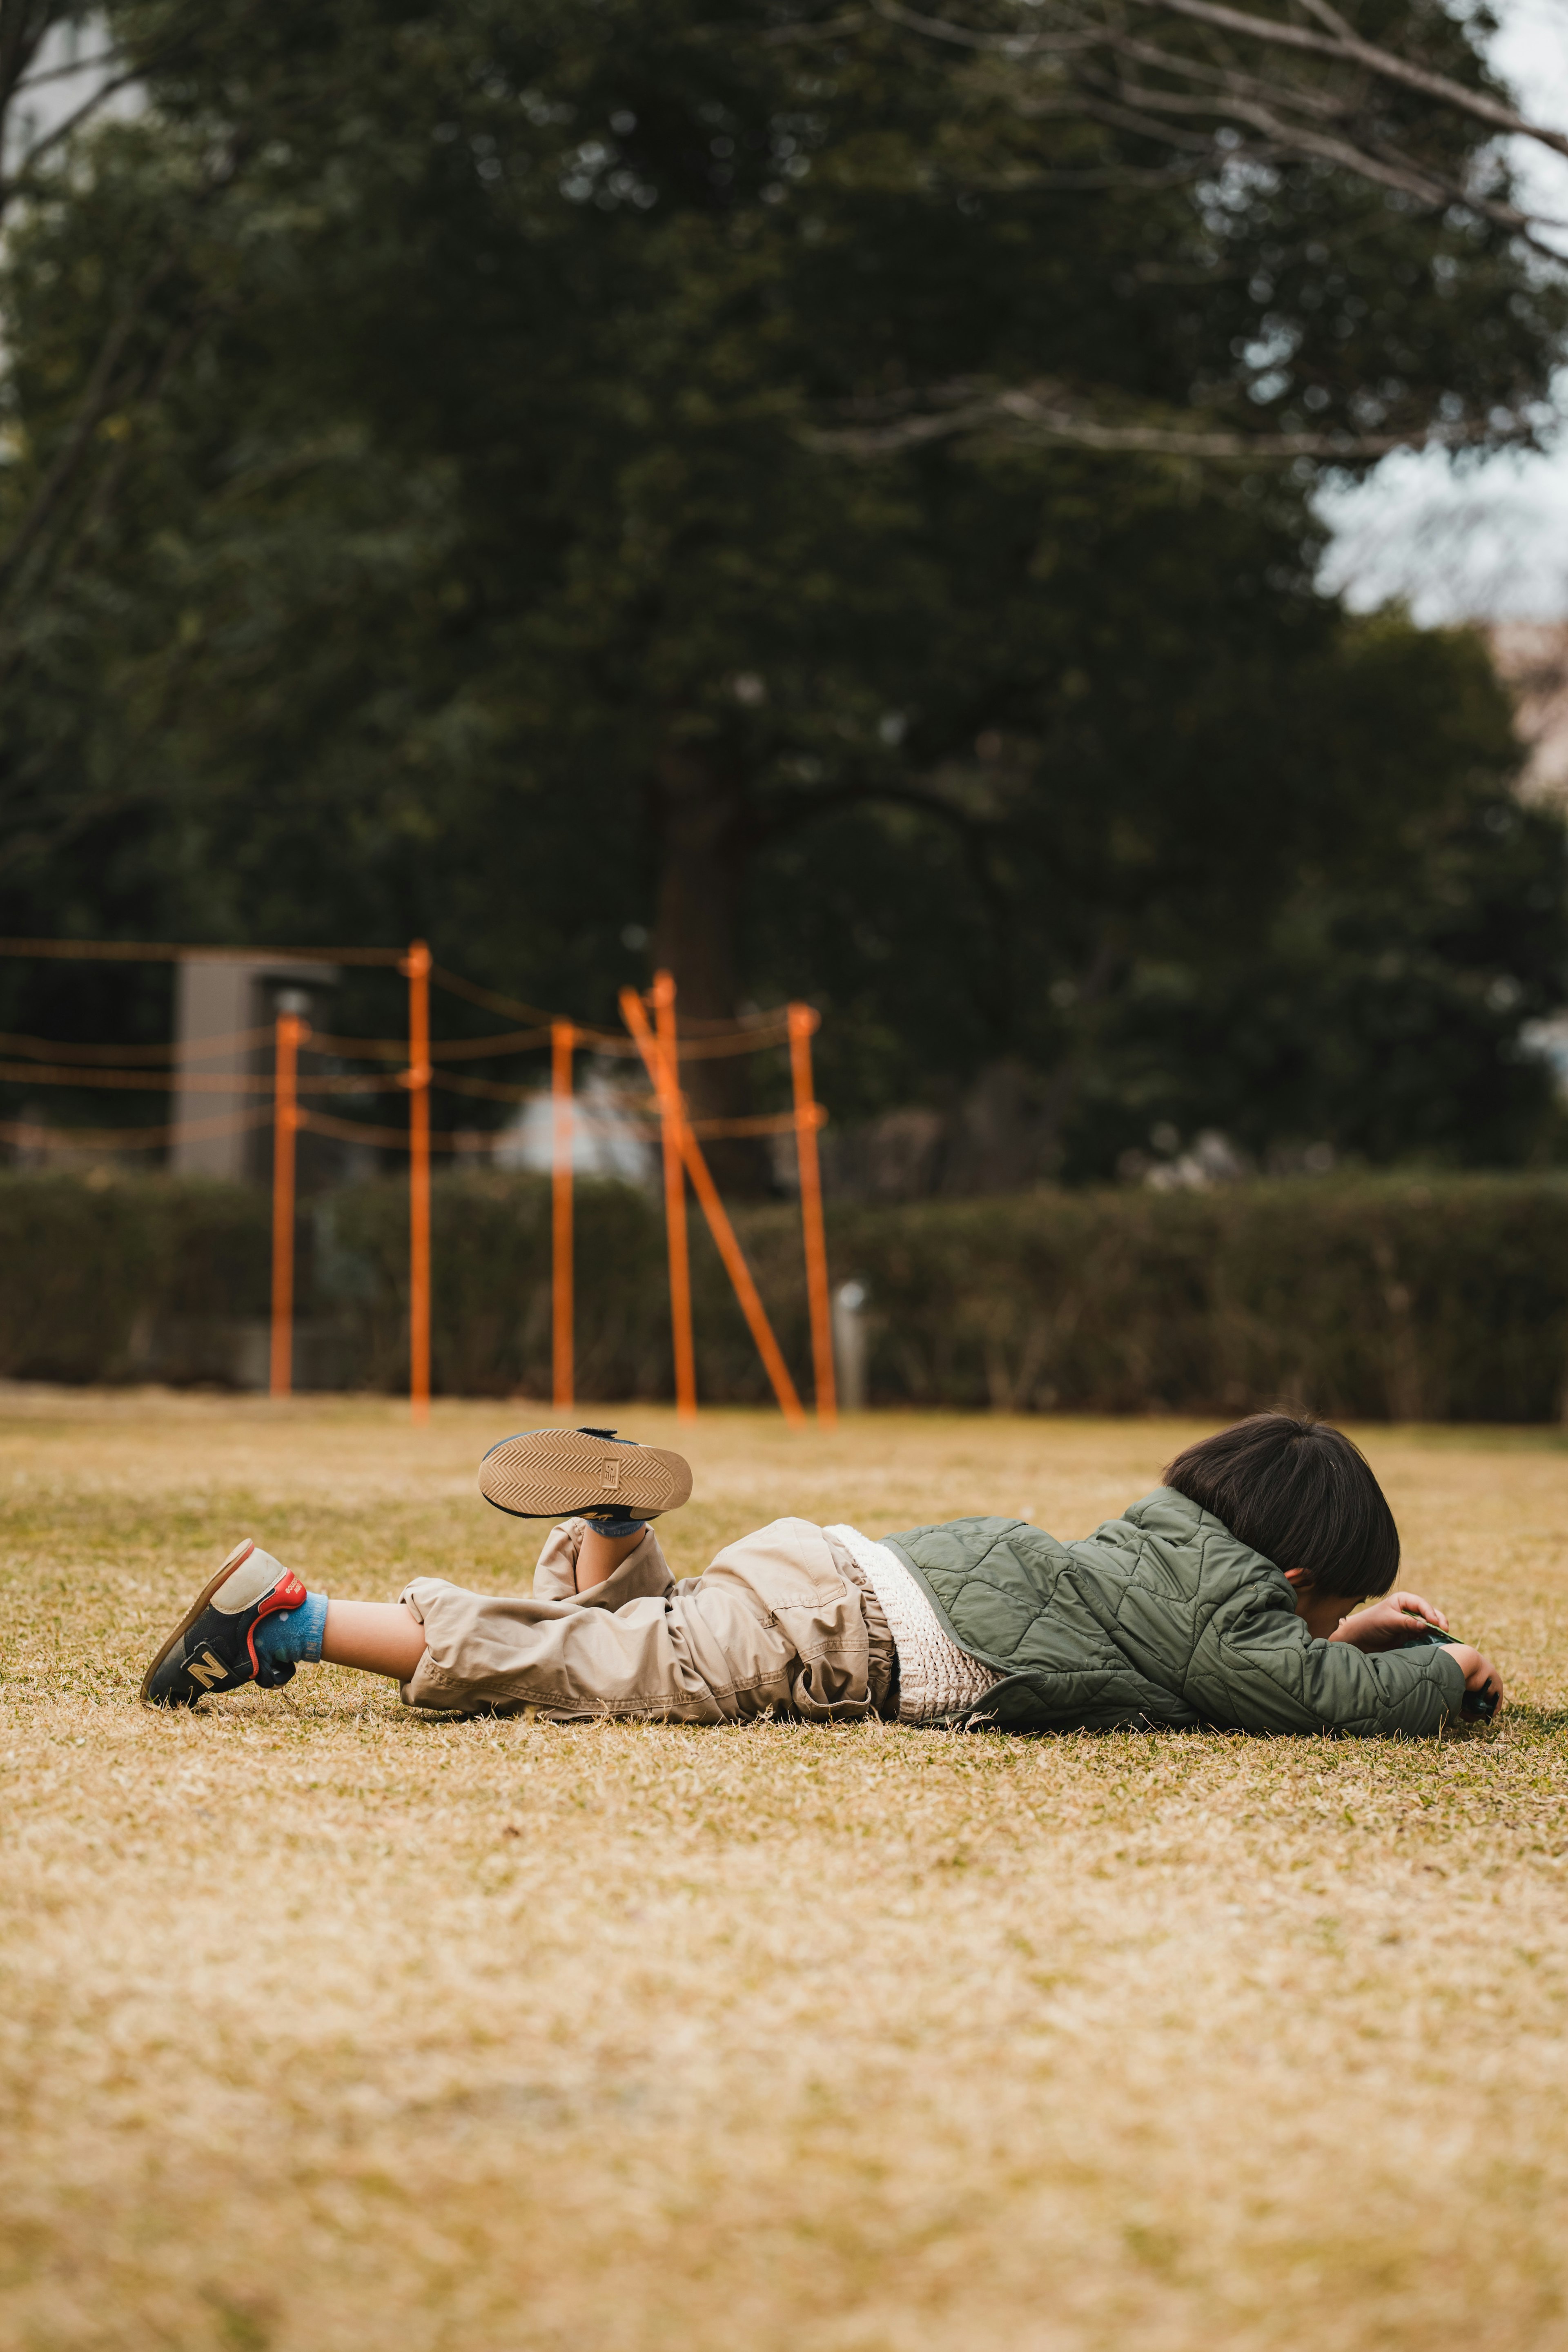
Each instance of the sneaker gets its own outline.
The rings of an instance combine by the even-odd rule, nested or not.
[[[232,1552],[156,1654],[141,1685],[142,1702],[158,1706],[193,1706],[209,1691],[226,1691],[255,1680],[265,1687],[278,1687],[291,1678],[296,1668],[258,1663],[253,1640],[256,1624],[267,1615],[301,1606],[309,1595],[299,1577],[247,1538]]]
[[[516,1517],[555,1519],[576,1514],[621,1521],[649,1519],[685,1503],[692,1490],[690,1467],[680,1455],[617,1437],[613,1430],[546,1428],[514,1435],[492,1447],[479,1465],[479,1490],[493,1506]]]

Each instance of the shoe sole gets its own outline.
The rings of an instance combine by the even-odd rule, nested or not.
[[[574,1431],[551,1429],[511,1437],[489,1450],[479,1467],[479,1488],[488,1502],[513,1516],[551,1519],[587,1510],[618,1510],[627,1516],[654,1517],[686,1502],[691,1491],[690,1467],[679,1454],[649,1447],[615,1443]]]
[[[175,1645],[198,1619],[223,1583],[255,1549],[254,1539],[247,1538],[237,1546],[215,1575],[204,1588],[184,1618],[169,1635],[149,1665],[141,1686],[141,1703],[149,1704],[149,1691],[155,1674]]]

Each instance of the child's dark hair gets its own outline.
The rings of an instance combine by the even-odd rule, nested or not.
[[[1163,1483],[1222,1521],[1234,1536],[1282,1569],[1305,1569],[1321,1592],[1367,1599],[1387,1592],[1399,1571],[1400,1542],[1394,1515],[1359,1448],[1342,1433],[1310,1417],[1271,1412],[1252,1416],[1184,1450],[1163,1473]]]

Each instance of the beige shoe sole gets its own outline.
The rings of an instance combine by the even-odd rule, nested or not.
[[[555,1518],[588,1510],[651,1518],[685,1503],[691,1491],[691,1472],[684,1458],[671,1452],[615,1441],[577,1430],[543,1429],[515,1435],[493,1447],[479,1465],[479,1490],[492,1505],[517,1517]]]
[[[142,1703],[146,1704],[154,1675],[176,1644],[202,1614],[219,1589],[256,1548],[252,1538],[246,1538],[236,1547],[215,1575],[202,1590],[184,1616],[164,1641],[146,1670],[139,1695]]]

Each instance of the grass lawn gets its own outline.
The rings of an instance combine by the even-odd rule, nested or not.
[[[1022,1740],[873,1727],[586,1727],[416,1717],[388,1685],[323,1668],[165,1717],[134,1703],[148,1651],[243,1532],[339,1595],[390,1599],[416,1568],[500,1590],[527,1580],[532,1538],[477,1498],[475,1459],[529,1408],[439,1404],[426,1433],[381,1402],[258,1402],[0,1390],[0,1760],[5,1797],[0,1951],[0,2344],[34,2352],[296,2351],[889,2352],[928,2347],[1061,2352],[1403,2352],[1450,2338],[1554,2351],[1568,2339],[1568,1446],[1556,1433],[1363,1431],[1406,1537],[1406,1574],[1502,1667],[1514,1704],[1495,1729],[1403,1748],[1197,1735]],[[1191,1424],[889,1416],[794,1438],[771,1416],[711,1413],[690,1439],[698,1499],[660,1530],[678,1573],[697,1570],[716,1544],[784,1510],[887,1530],[979,1509],[1024,1514],[1070,1538],[1149,1488]],[[669,1415],[637,1409],[627,1427],[678,1444]]]

